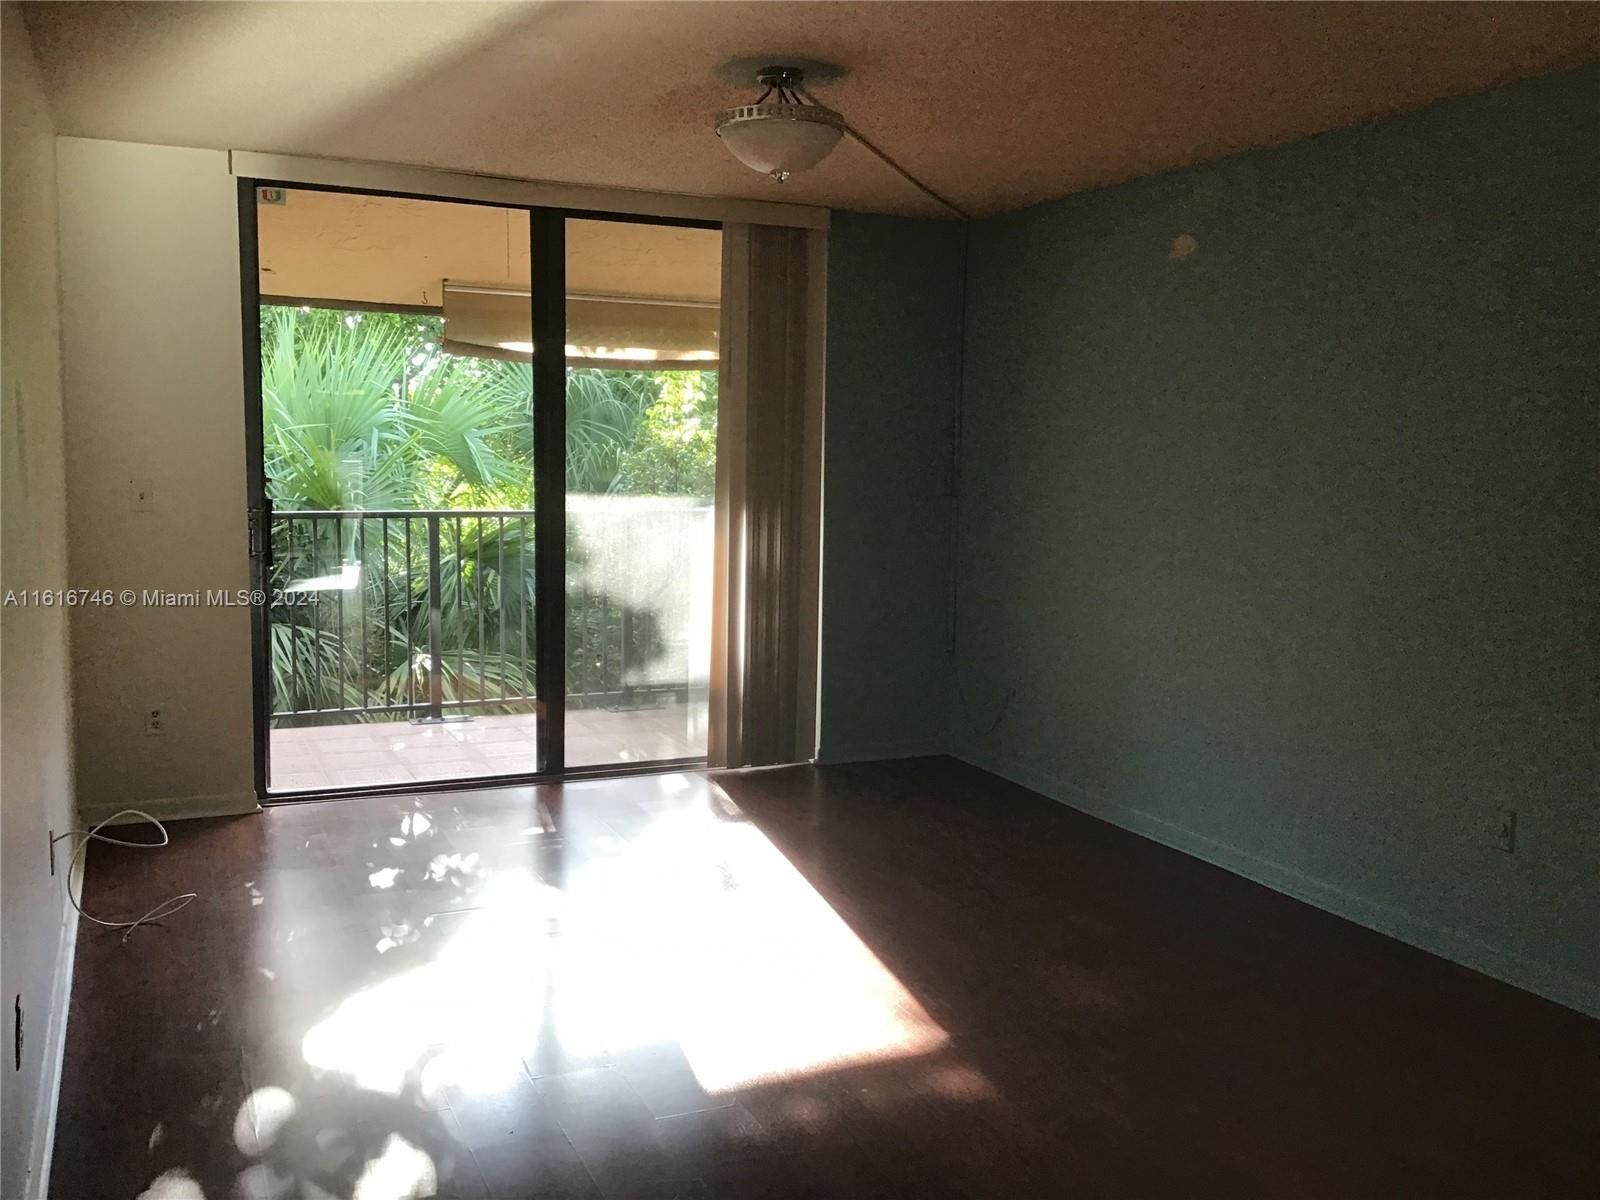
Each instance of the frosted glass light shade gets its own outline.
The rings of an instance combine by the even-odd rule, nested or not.
[[[836,112],[820,105],[773,103],[741,106],[723,111],[718,117],[716,131],[732,154],[748,167],[781,180],[819,164],[837,145],[843,133],[843,120]]]

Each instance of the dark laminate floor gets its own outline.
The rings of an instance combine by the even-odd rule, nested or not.
[[[145,854],[95,847],[87,883],[90,911],[139,911],[172,891],[201,891],[197,904],[128,941],[86,925],[80,940],[52,1192],[63,1199],[162,1197],[693,1197],[1595,1197],[1600,1194],[1600,1025],[942,759],[704,778],[685,776],[279,808],[258,817],[175,825],[173,847]]]

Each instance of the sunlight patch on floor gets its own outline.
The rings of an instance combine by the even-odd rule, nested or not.
[[[425,1093],[445,1086],[483,1092],[504,1085],[540,1047],[577,1057],[674,1044],[706,1093],[723,1093],[764,1082],[929,1053],[948,1042],[948,1036],[759,828],[701,801],[661,812],[614,852],[577,857],[561,869],[562,888],[551,887],[523,868],[490,874],[471,911],[457,916],[458,928],[431,959],[350,996],[304,1034],[303,1059],[314,1068],[345,1074],[361,1087],[394,1094],[423,1080]]]
[[[437,1176],[432,1157],[397,1134],[390,1134],[380,1154],[369,1162],[356,1181],[350,1200],[420,1200],[434,1195],[437,1189]]]
[[[522,871],[497,875],[488,885],[482,908],[469,914],[433,959],[353,994],[307,1032],[301,1044],[303,1058],[311,1067],[342,1073],[364,1089],[398,1095],[424,1066],[447,1069],[451,1084],[491,1089],[522,1068],[517,1050],[537,1035],[550,958],[540,926],[559,903],[559,895]],[[399,942],[396,930],[385,928],[377,947],[386,951]]]

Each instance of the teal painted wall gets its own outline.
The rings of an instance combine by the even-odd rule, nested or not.
[[[958,389],[963,228],[955,223],[837,213],[829,232],[824,483],[820,753],[825,762],[943,752],[948,746],[950,609],[953,563],[953,451]]]
[[[1600,1014],[1600,792],[1596,684],[1600,671],[1600,128],[1600,70],[1587,69],[975,223],[966,313],[953,745],[963,757],[1059,798],[1410,941]],[[870,455],[900,485],[899,411],[843,455]],[[885,563],[908,605],[939,568],[907,581],[904,551]],[[1492,848],[1498,807],[1517,810],[1516,853]],[[855,383],[894,374],[888,359],[856,349]],[[887,549],[912,506],[900,498],[874,523]],[[922,687],[933,658],[901,650]]]

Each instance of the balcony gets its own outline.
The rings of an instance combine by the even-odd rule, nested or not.
[[[461,723],[422,726],[401,720],[296,728],[274,728],[271,733],[273,791],[314,791],[426,781],[443,781],[536,771],[534,714],[477,717]],[[566,748],[569,759],[580,764],[613,761],[618,764],[703,756],[706,702],[666,702],[653,707],[627,710],[577,709],[568,714]]]
[[[534,585],[534,514],[529,510],[280,511],[272,516],[270,791],[295,792],[531,773],[537,769],[536,620]],[[711,508],[686,500],[572,495],[568,506],[565,759],[568,766],[624,765],[705,755]]]

